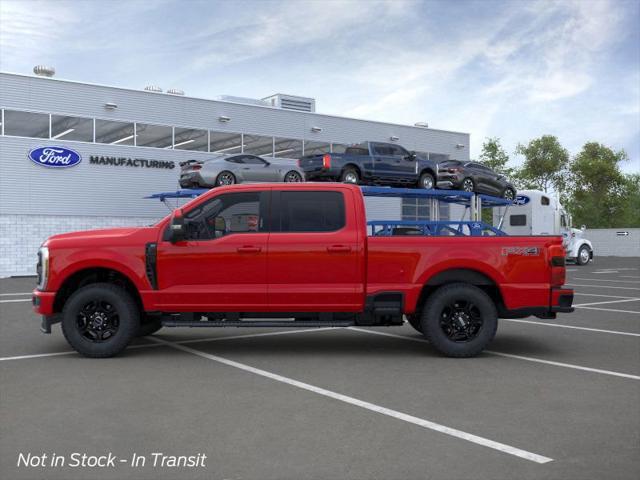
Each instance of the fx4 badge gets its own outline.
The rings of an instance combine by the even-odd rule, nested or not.
[[[518,255],[521,256],[538,256],[540,252],[538,247],[502,247],[502,256]]]

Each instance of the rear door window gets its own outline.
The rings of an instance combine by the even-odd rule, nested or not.
[[[526,226],[527,222],[526,223],[527,218],[525,214],[520,214],[518,215],[511,215],[510,218],[510,226]]]
[[[280,195],[279,205],[274,208],[279,214],[279,226],[281,232],[328,232],[340,230],[345,226],[345,206],[343,194],[338,192],[282,191]]]

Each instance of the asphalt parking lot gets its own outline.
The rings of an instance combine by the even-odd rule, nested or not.
[[[640,478],[640,258],[599,258],[587,267],[568,265],[568,282],[576,291],[576,311],[553,320],[502,320],[490,351],[474,359],[450,359],[439,356],[410,326],[373,329],[258,330],[254,329],[163,329],[154,336],[141,339],[116,359],[88,360],[71,351],[56,325],[51,336],[39,333],[39,319],[31,310],[29,293],[35,280],[28,278],[0,280],[0,345],[1,393],[0,478],[121,479],[129,478],[284,479],[604,479]],[[110,452],[118,458],[114,467],[70,467],[67,462],[72,453],[105,455]],[[205,466],[177,467],[152,465],[153,454],[206,456]],[[17,467],[19,455],[55,454],[67,459],[66,466]],[[146,458],[145,467],[132,465],[133,454]]]

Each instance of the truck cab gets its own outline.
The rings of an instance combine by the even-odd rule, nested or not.
[[[506,208],[495,209],[493,213],[494,226],[502,222],[501,229],[509,235],[560,235],[563,239],[563,245],[567,254],[567,259],[574,261],[579,265],[585,265],[593,259],[594,252],[592,244],[585,236],[586,227],[582,225],[580,229],[573,228],[571,215],[567,212],[557,199],[547,193],[537,190],[523,190],[518,193],[513,205]]]

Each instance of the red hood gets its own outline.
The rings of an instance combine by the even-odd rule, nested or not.
[[[157,238],[157,227],[149,226],[151,227],[136,227],[114,228],[79,231],[54,235],[48,238],[43,246],[54,247],[61,247],[74,246],[80,244],[90,244],[96,246],[119,245],[124,245],[134,243],[139,243],[144,240],[153,241]]]

